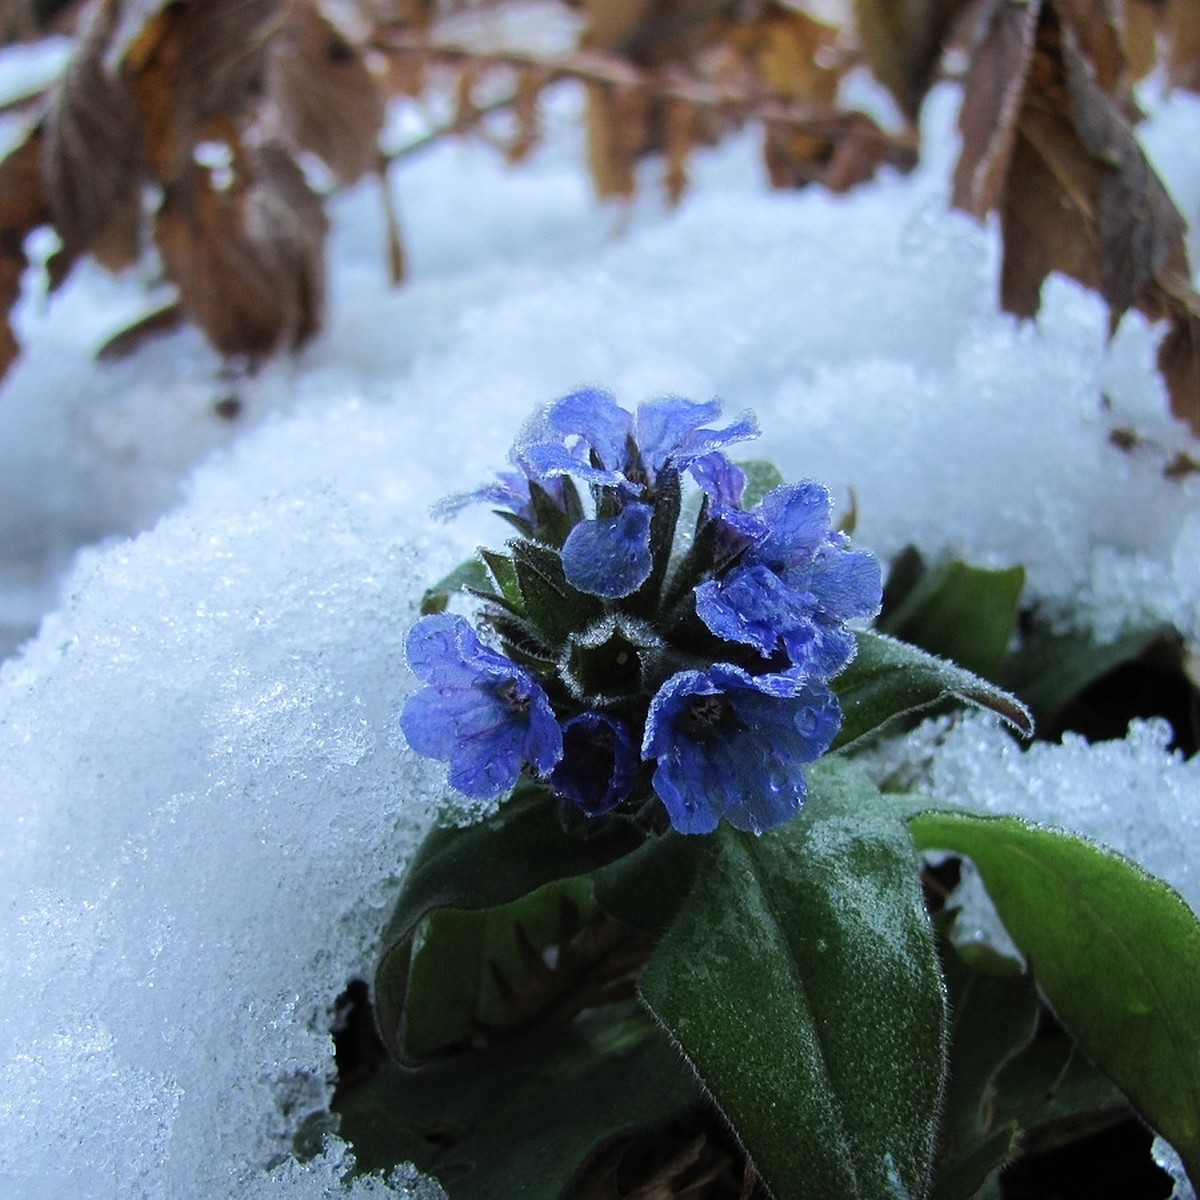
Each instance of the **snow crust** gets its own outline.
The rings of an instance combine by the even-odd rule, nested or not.
[[[1078,734],[1065,734],[1060,745],[1038,742],[1023,750],[1006,730],[980,713],[967,713],[949,729],[933,732],[940,744],[933,751],[930,793],[939,801],[993,813],[1018,813],[1034,821],[1091,837],[1125,854],[1174,886],[1195,910],[1200,913],[1200,865],[1196,862],[1195,847],[1200,841],[1200,758],[1186,759],[1168,748],[1173,734],[1168,723],[1160,719],[1132,721],[1126,738],[1090,744]]]
[[[767,194],[750,134],[696,161],[692,195],[670,215],[648,189],[614,237],[619,214],[594,206],[581,170],[574,92],[556,100],[547,148],[516,173],[483,149],[442,146],[403,164],[395,180],[414,271],[404,291],[385,288],[379,202],[368,186],[336,202],[329,331],[302,356],[248,377],[225,377],[195,331],[178,332],[119,364],[93,365],[92,349],[151,303],[153,281],[81,270],[57,297],[34,296],[17,314],[27,353],[0,392],[0,650],[41,630],[0,669],[0,759],[5,765],[0,886],[0,1193],[13,1197],[340,1196],[346,1147],[302,1165],[287,1154],[302,1117],[325,1106],[333,1062],[328,1009],[349,978],[366,971],[404,863],[445,792],[441,773],[403,747],[394,719],[411,684],[400,650],[422,589],[503,526],[479,512],[437,525],[428,504],[487,480],[532,407],[584,383],[608,386],[628,405],[665,391],[757,410],[765,435],[750,453],[775,460],[789,478],[818,477],[858,504],[858,540],[887,556],[909,543],[991,565],[1026,564],[1033,594],[1062,617],[1112,633],[1131,620],[1170,619],[1194,643],[1200,635],[1200,484],[1163,478],[1162,469],[1188,443],[1152,370],[1156,334],[1132,318],[1109,346],[1101,303],[1065,281],[1052,281],[1036,328],[997,314],[995,233],[947,211],[954,93],[931,97],[924,168],[844,196]],[[1089,831],[1163,873],[1200,906],[1185,848],[1200,814],[1196,766],[1172,759],[1153,726],[1107,747],[1041,747],[1024,758],[979,722],[963,722],[939,754],[937,788]],[[1162,101],[1150,130],[1161,161],[1195,161],[1200,104]],[[358,1183],[351,1195],[433,1196],[434,1187],[402,1176]],[[1200,214],[1200,177],[1167,174],[1188,215]],[[1113,428],[1137,431],[1132,453],[1110,443]],[[234,421],[213,415],[221,399],[240,402]]]

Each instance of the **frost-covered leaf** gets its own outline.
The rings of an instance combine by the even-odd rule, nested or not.
[[[153,229],[168,275],[178,287],[182,304],[217,348],[225,354],[258,356],[305,342],[320,326],[324,289],[324,243],[328,223],[318,197],[309,189],[299,168],[280,149],[269,147],[235,156],[232,181],[222,188],[213,170],[197,165],[167,189]]]
[[[426,590],[422,598],[420,608],[422,615],[444,612],[452,594],[465,590],[494,594],[492,576],[484,562],[476,558],[466,560],[440,580]]]
[[[358,1171],[376,1170],[409,1161],[440,1179],[455,1200],[493,1200],[517,1196],[529,1200],[562,1200],[592,1158],[621,1135],[658,1125],[701,1100],[694,1077],[664,1035],[635,1003],[591,1013],[569,1027],[540,1031],[473,1054],[456,1055],[413,1071],[393,1066],[337,1102],[341,1135],[352,1144]]]
[[[1004,665],[998,679],[1004,685],[1020,695],[1033,712],[1039,724],[1054,722],[1068,704],[1092,683],[1118,666],[1136,659],[1157,640],[1171,634],[1165,626],[1153,626],[1149,628],[1134,628],[1109,641],[1100,641],[1088,632],[1058,632],[1039,628],[1023,640],[1021,646]]]
[[[928,1185],[943,1067],[944,1011],[940,971],[904,821],[866,779],[845,763],[827,762],[811,770],[809,799],[802,815],[759,839],[724,826],[710,841],[710,856],[642,978],[642,995],[689,1059],[777,1200],[923,1196]]]
[[[1200,970],[1200,922],[1175,891],[1125,859],[1084,840],[1008,818],[932,812],[913,817],[909,824],[919,848],[951,850],[973,860],[1010,935],[1029,961],[1040,988],[1084,1053],[1111,1077],[1146,1120],[1181,1152],[1193,1181],[1200,1181]]]
[[[301,0],[289,8],[286,21],[271,42],[267,65],[266,88],[277,109],[285,142],[298,149],[311,151],[328,166],[342,184],[351,184],[379,164],[378,138],[385,116],[385,98],[379,81],[369,69],[361,51],[321,13],[317,0]]]
[[[1000,299],[1007,310],[1026,317],[1037,313],[1043,281],[1053,271],[1060,271],[1101,293],[1108,305],[1113,327],[1130,307],[1170,324],[1158,355],[1175,413],[1200,431],[1200,296],[1194,291],[1184,238],[1185,223],[1140,148],[1117,101],[1104,90],[1097,66],[1084,60],[1078,26],[1071,18],[1077,6],[1064,0],[1000,0],[968,77],[960,119],[964,147],[955,173],[954,205],[981,217],[993,209],[999,210],[1004,244]]]
[[[908,644],[876,632],[859,632],[857,656],[846,669],[831,682],[843,709],[843,725],[833,749],[845,749],[898,717],[916,713],[949,700],[956,700],[995,711],[1026,737],[1033,734],[1033,722],[1029,711],[1017,698],[967,670]]]

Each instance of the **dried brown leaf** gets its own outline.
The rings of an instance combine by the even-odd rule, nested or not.
[[[368,67],[362,51],[321,14],[316,0],[301,0],[290,8],[285,22],[271,42],[267,65],[267,94],[274,102],[285,142],[299,150],[308,150],[320,158],[343,184],[350,185],[376,166],[379,157],[378,138],[385,117],[385,99],[380,82]]]
[[[872,73],[892,94],[905,117],[915,125],[924,98],[935,80],[946,39],[970,0],[854,0],[855,20],[859,38]]]
[[[1149,74],[1162,58],[1165,62],[1168,81],[1173,86],[1200,92],[1200,7],[1195,0],[1122,0],[1121,32],[1124,51],[1129,60],[1133,79],[1140,79]]]
[[[140,167],[138,113],[125,82],[111,73],[105,62],[114,29],[115,5],[105,4],[94,9],[65,73],[52,93],[46,117],[44,171],[54,224],[70,256],[92,248],[101,239],[100,256],[105,264],[118,268],[128,265],[130,257],[120,249],[129,245],[129,227],[139,221]]]
[[[176,283],[183,307],[221,353],[259,358],[285,346],[298,347],[319,328],[323,293],[323,248],[328,223],[318,198],[308,187],[297,165],[279,148],[267,146],[251,154],[237,154],[233,183],[223,189],[217,186],[213,172],[197,164],[165,192],[154,230],[168,276]]]
[[[688,164],[694,144],[695,112],[694,107],[683,100],[669,100],[665,106],[665,163],[664,184],[669,205],[674,206],[680,202],[689,183]]]
[[[1136,81],[1145,78],[1157,66],[1158,56],[1157,39],[1159,20],[1160,0],[1122,0],[1121,19],[1121,35],[1122,45],[1132,79]]]
[[[1040,0],[1025,4],[1000,2],[995,8],[987,35],[979,44],[968,75],[959,116],[962,149],[954,172],[953,205],[981,219],[998,205],[1005,182],[1036,37]]]
[[[767,4],[756,20],[740,23],[729,32],[728,42],[740,61],[743,85],[784,100],[833,106],[844,70],[835,55],[839,31],[801,11],[773,2]],[[834,154],[834,142],[829,136],[800,130],[786,124],[767,121],[764,142],[764,158],[772,187],[796,187],[820,177]]]
[[[399,286],[407,276],[407,257],[396,205],[392,191],[386,163],[381,157],[377,168],[385,223],[390,282],[395,286]]]
[[[638,157],[649,148],[648,99],[642,88],[625,88],[603,83],[588,83],[587,88],[587,151],[589,168],[597,196],[603,199],[632,197],[636,189],[635,168]]]
[[[182,307],[178,301],[172,301],[144,315],[109,338],[96,352],[97,360],[106,362],[119,360],[129,356],[150,340],[179,328],[185,319]]]
[[[833,103],[845,68],[836,58],[839,30],[802,11],[773,2],[767,4],[757,20],[734,27],[729,34],[750,62],[763,90],[773,95],[792,100]]]
[[[190,171],[191,154],[204,129],[214,122],[243,118],[262,91],[268,43],[287,10],[286,0],[173,0],[148,20],[128,45],[121,62],[141,119],[143,156],[156,180],[168,185]]]
[[[582,8],[586,18],[586,25],[580,43],[583,48],[602,50],[617,50],[655,15],[661,6],[660,0],[583,0]]]
[[[525,161],[541,141],[542,131],[540,100],[542,91],[551,78],[548,71],[534,67],[524,67],[517,71],[517,83],[513,98],[512,112],[516,125],[516,133],[504,150],[508,163],[515,165]]]
[[[49,220],[50,212],[41,171],[43,133],[39,125],[0,162],[0,379],[4,376],[19,354],[19,344],[7,317],[19,297],[22,278],[27,262],[23,246],[26,235]]]
[[[482,73],[482,68],[477,64],[469,62],[459,74],[455,82],[454,114],[453,125],[456,132],[465,133],[478,125],[482,116],[482,110],[475,100],[475,91]]]
[[[1146,159],[1114,97],[1106,93],[1083,58],[1073,28],[1061,21],[1056,1],[1020,3],[1001,4],[969,78],[963,108],[964,147],[956,175],[955,203],[980,216],[993,207],[999,210],[1004,248],[1000,297],[1006,310],[1029,317],[1038,311],[1042,284],[1051,271],[1061,271],[1099,292],[1109,305],[1112,329],[1131,306],[1170,323],[1158,360],[1176,413],[1200,433],[1200,298],[1193,289],[1184,241],[1185,224]],[[1022,64],[1022,72],[997,86],[1004,65]]]
[[[1093,79],[1101,89],[1111,95],[1122,95],[1122,104],[1127,103],[1125,89],[1127,64],[1115,7],[1112,0],[1056,0],[1056,9],[1062,22],[1071,28],[1077,43],[1079,52],[1090,65]]]
[[[1172,85],[1200,93],[1200,6],[1193,0],[1167,0],[1162,18],[1162,25],[1168,48],[1166,59],[1168,80]]]

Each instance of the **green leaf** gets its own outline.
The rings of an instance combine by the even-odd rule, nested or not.
[[[746,484],[742,499],[742,508],[749,509],[757,505],[766,494],[785,482],[783,475],[773,463],[765,460],[747,460],[736,464],[746,475]]]
[[[995,1080],[994,1111],[997,1121],[1017,1121],[1024,1130],[1036,1130],[1048,1125],[1077,1122],[1084,1115],[1130,1111],[1128,1101],[1113,1083],[1085,1058],[1068,1034],[1061,1032],[1040,1037],[1004,1067]]]
[[[1110,642],[1099,643],[1091,634],[1078,632],[1058,633],[1047,630],[1037,630],[1006,663],[999,677],[1003,684],[1020,693],[1040,722],[1052,723],[1070,702],[1092,683],[1115,668],[1140,656],[1157,640],[1168,635],[1169,629],[1163,625],[1129,631]]]
[[[642,995],[687,1056],[777,1200],[924,1196],[928,1184],[942,1077],[945,1018],[939,967],[905,824],[864,776],[847,763],[828,760],[810,771],[810,796],[802,815],[759,839],[724,826],[708,840],[708,859],[642,978]]]
[[[1024,568],[1018,566],[1004,570],[990,570],[955,561],[925,572],[898,607],[879,626],[880,630],[952,661],[973,672],[991,677],[1004,659],[1015,630],[1025,578]]]
[[[1179,1151],[1194,1182],[1200,1182],[1200,946],[1200,923],[1178,893],[1129,861],[1090,842],[1008,818],[932,812],[911,818],[910,828],[920,848],[950,850],[973,860],[1012,939],[1027,957],[1045,997],[1084,1053],[1109,1075],[1143,1117]]]
[[[524,614],[535,628],[553,643],[562,643],[572,631],[584,625],[604,611],[595,598],[580,593],[567,582],[559,553],[543,545],[523,539],[514,539],[510,544],[514,566],[520,589]]]
[[[468,559],[424,592],[419,610],[423,616],[445,611],[450,597],[453,593],[467,589],[485,593],[493,592],[492,582],[487,569],[482,562],[476,559]]]
[[[405,1017],[414,935],[425,916],[438,909],[480,910],[508,904],[552,882],[592,872],[636,848],[644,836],[626,823],[610,822],[602,826],[585,826],[569,834],[560,824],[557,802],[541,786],[523,783],[493,817],[467,828],[437,828],[429,834],[406,872],[404,885],[382,940],[383,948],[375,976],[374,999],[379,1027],[386,1045],[397,1058],[407,1060]]]
[[[416,1060],[467,1043],[483,1027],[498,1027],[507,1023],[506,1003],[496,978],[497,971],[513,984],[523,981],[525,946],[541,951],[557,943],[561,929],[564,903],[582,914],[594,907],[588,880],[577,878],[549,884],[506,905],[474,910],[447,908],[435,910],[419,926],[411,959],[404,1019],[406,1053]]]
[[[653,933],[662,933],[673,919],[695,879],[706,851],[704,839],[669,831],[662,836],[650,838],[636,850],[593,873],[596,900],[607,913],[631,926]]]
[[[512,560],[502,554],[483,548],[480,552],[481,557],[500,591],[500,595],[510,608],[515,610],[519,609],[521,598],[520,587]]]
[[[663,1034],[637,1005],[627,1004],[590,1013],[570,1027],[540,1031],[477,1053],[459,1055],[412,1070],[394,1066],[337,1101],[341,1136],[352,1144],[358,1172],[375,1171],[408,1161],[439,1178],[454,1200],[494,1200],[498,1197],[528,1200],[561,1200],[590,1159],[619,1136],[660,1123],[702,1100],[693,1075]]]
[[[833,748],[844,749],[896,719],[928,709],[953,699],[995,711],[1026,737],[1033,734],[1033,721],[1027,708],[1015,697],[969,671],[908,644],[875,632],[858,632],[858,652],[852,663],[831,682],[843,709],[843,725]]]
[[[1039,1011],[1037,992],[1031,976],[1009,971],[999,974],[971,970],[947,937],[939,941],[950,1008],[950,1057],[939,1142],[937,1172],[931,1200],[968,1200],[976,1194],[990,1174],[1006,1160],[1018,1132],[1017,1120],[996,1120],[993,1101],[994,1080],[1004,1065],[1027,1045],[1035,1032]]]

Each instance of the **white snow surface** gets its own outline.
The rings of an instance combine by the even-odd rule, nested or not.
[[[1039,324],[1023,326],[996,311],[996,233],[947,210],[955,93],[940,91],[929,102],[926,164],[910,178],[888,176],[846,197],[767,192],[751,133],[697,159],[692,192],[676,213],[662,210],[649,167],[645,195],[625,218],[592,202],[581,164],[575,93],[559,93],[545,149],[515,172],[484,148],[443,145],[402,164],[394,179],[412,258],[412,282],[397,292],[385,286],[380,206],[369,185],[336,201],[328,331],[299,357],[246,377],[226,377],[196,331],[177,332],[117,364],[95,365],[93,348],[150,304],[149,278],[110,279],[84,266],[55,298],[33,295],[17,313],[26,353],[0,391],[0,650],[38,632],[0,668],[0,761],[4,762],[0,888],[0,1193],[6,1197],[436,1196],[435,1186],[404,1175],[344,1187],[345,1145],[306,1165],[287,1155],[298,1121],[326,1104],[333,1063],[328,1009],[349,978],[368,971],[403,866],[444,794],[444,773],[405,748],[394,720],[411,684],[401,647],[422,588],[504,526],[480,512],[443,526],[428,516],[430,502],[488,479],[531,408],[584,383],[608,386],[628,405],[667,391],[757,411],[764,437],[750,452],[775,460],[789,478],[820,477],[859,509],[858,540],[886,557],[909,543],[990,565],[1025,564],[1033,595],[1064,618],[1111,634],[1126,623],[1163,618],[1200,641],[1200,482],[1164,479],[1162,466],[1195,444],[1170,416],[1152,361],[1157,334],[1132,317],[1109,346],[1101,302],[1064,280],[1049,283]],[[944,747],[939,787],[967,778],[981,801],[1043,816],[1050,788],[1077,768],[1095,782],[1127,753],[1137,763],[1094,812],[1080,787],[1054,821],[1088,831],[1171,875],[1197,905],[1197,880],[1169,857],[1196,843],[1167,820],[1176,802],[1200,820],[1196,768],[1173,759],[1151,730],[1108,748],[1071,745],[1021,757],[972,722]],[[1200,103],[1157,97],[1146,137],[1187,215],[1200,215]],[[1147,827],[1134,816],[1143,789],[1158,790],[1161,820]],[[243,409],[234,421],[214,416],[214,402],[235,395]],[[1110,444],[1116,427],[1138,432],[1133,454]]]

